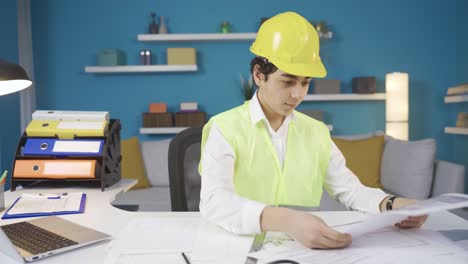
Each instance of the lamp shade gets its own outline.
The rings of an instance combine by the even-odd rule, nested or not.
[[[404,140],[408,140],[408,129],[409,103],[408,99],[409,87],[409,77],[408,73],[395,72],[386,74],[386,111],[386,133],[391,136]]]
[[[19,91],[29,87],[32,83],[25,70],[20,66],[16,64],[10,63],[6,61],[0,60],[0,96]]]

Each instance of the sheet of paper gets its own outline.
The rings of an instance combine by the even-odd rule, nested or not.
[[[371,215],[366,219],[359,223],[340,228],[339,231],[348,233],[355,237],[357,237],[369,232],[385,227],[391,226],[410,216],[429,214],[441,211],[446,210],[468,207],[468,194],[463,194],[454,193],[450,194],[446,194],[426,200],[421,201],[417,203],[403,208],[385,212],[380,214]]]
[[[120,250],[112,250],[108,255],[104,263],[105,264],[152,264],[156,263],[173,264],[187,264],[180,253],[170,252],[154,252],[146,250],[126,250],[122,249]],[[200,263],[192,262],[191,263],[198,264]]]
[[[149,218],[144,218],[132,220],[116,237],[110,244],[110,249],[141,250],[148,252],[174,252],[191,251],[197,232],[200,220],[196,218],[167,219],[155,217],[147,217]]]
[[[232,263],[244,263],[246,255],[249,251],[254,239],[254,236],[247,236],[237,235],[224,230],[222,228],[202,220],[200,224],[197,237],[194,244],[194,247],[191,254],[191,262],[202,263],[206,264],[217,263],[229,264]]]
[[[296,242],[291,240],[283,242],[279,244],[270,243],[260,251],[248,254],[249,256],[257,259],[259,264],[275,260],[284,259],[294,260],[303,263],[347,263],[351,264],[372,263],[468,263],[468,253],[463,250],[435,231],[419,229],[407,230],[399,230],[391,228],[386,228],[375,232],[367,233],[357,239],[353,239],[353,243],[348,247],[344,249],[326,250],[319,250],[309,249]]]
[[[66,211],[78,211],[80,208],[81,201],[83,193],[78,192],[76,193],[69,193],[66,195],[56,194],[58,195],[43,195],[43,196],[35,194],[22,194],[21,198],[14,205],[7,213],[11,215],[16,214],[37,213],[42,212],[46,213]],[[49,197],[53,197],[55,199],[49,199]]]

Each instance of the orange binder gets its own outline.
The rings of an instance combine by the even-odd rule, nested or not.
[[[15,160],[15,164],[13,174],[13,178],[24,178],[47,179],[67,179],[71,178],[76,179],[84,179],[95,178],[95,172],[96,160]]]

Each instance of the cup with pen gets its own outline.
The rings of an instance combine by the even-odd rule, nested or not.
[[[5,208],[4,193],[4,189],[6,181],[8,171],[6,170],[5,170],[0,178],[0,211],[1,211]]]

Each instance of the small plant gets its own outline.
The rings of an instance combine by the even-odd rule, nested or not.
[[[240,76],[241,91],[246,101],[251,99],[253,97],[254,91],[252,75],[250,75],[248,80],[246,83],[244,78],[241,73]]]

